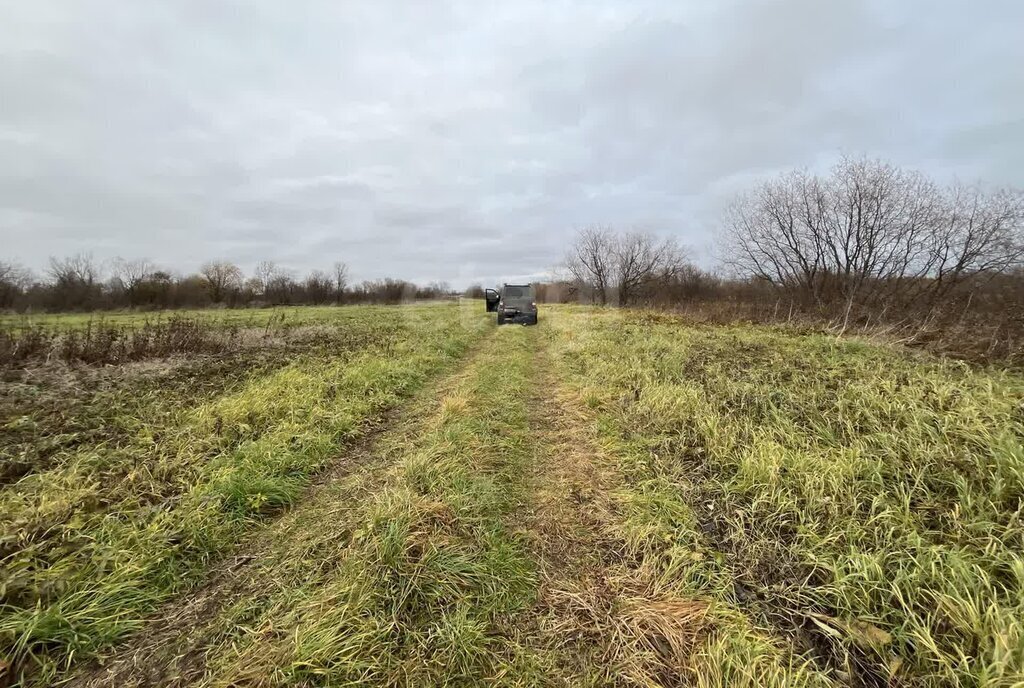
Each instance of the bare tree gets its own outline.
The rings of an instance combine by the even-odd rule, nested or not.
[[[17,263],[4,261],[0,261],[0,282],[21,288],[25,288],[31,283],[32,277],[31,271]]]
[[[254,271],[254,278],[258,293],[261,297],[266,295],[267,289],[279,272],[276,264],[272,261],[265,260],[259,262]]]
[[[291,303],[296,298],[296,293],[300,288],[292,271],[277,267],[269,277],[266,284],[264,298],[273,303],[280,304]]]
[[[1024,252],[1021,240],[1022,203],[1020,193],[1000,192],[990,195],[957,186],[943,190],[918,173],[905,171],[884,162],[859,159],[844,159],[824,178],[797,171],[763,184],[754,192],[739,198],[726,215],[727,260],[740,274],[758,277],[784,288],[816,305],[843,304],[848,315],[854,304],[885,308],[892,304],[918,303],[928,293],[931,304],[969,276],[1000,273],[1019,263]]]
[[[675,240],[670,238],[658,239],[649,233],[633,231],[617,237],[613,249],[613,267],[615,279],[615,289],[619,305],[626,306],[632,304],[642,292],[656,281],[662,281],[674,278],[687,263],[685,253]]]
[[[15,303],[16,298],[28,288],[32,281],[32,275],[30,271],[18,264],[12,262],[0,261],[0,308],[11,308]]]
[[[90,253],[80,253],[61,259],[51,257],[49,261],[48,275],[53,282],[61,284],[78,284],[91,286],[97,283],[102,277],[99,265]]]
[[[452,293],[452,289],[449,283],[444,281],[432,281],[427,286],[415,289],[415,294],[416,298],[444,298]]]
[[[358,301],[374,303],[400,303],[404,301],[412,300],[416,296],[417,288],[415,284],[399,279],[385,278],[381,280],[369,280],[356,285],[350,292],[352,298]]]
[[[344,262],[336,261],[333,266],[333,271],[332,273],[333,279],[335,303],[340,304],[343,298],[345,289],[348,283],[348,267]]]
[[[278,265],[272,261],[265,260],[258,263],[255,269],[253,282],[254,290],[264,301],[277,304],[290,303],[296,299],[298,290],[305,288],[305,284],[299,284],[293,272]],[[322,271],[318,271],[318,278],[326,275]]]
[[[206,263],[201,267],[200,272],[206,282],[212,301],[220,304],[231,291],[241,286],[243,277],[241,270],[235,265],[227,261],[213,261]]]
[[[595,299],[602,305],[607,305],[615,271],[614,264],[617,240],[614,231],[608,226],[594,226],[580,230],[566,257],[565,266],[575,282],[592,290]]]
[[[1001,190],[988,194],[976,188],[957,185],[950,189],[945,202],[942,222],[930,238],[928,246],[929,271],[934,275],[932,305],[969,277],[988,277],[1021,267],[1024,262],[1024,193],[1019,191]]]
[[[245,281],[241,269],[227,261],[207,262],[198,274],[182,275],[161,271],[149,260],[128,260],[119,258],[110,262],[111,279],[104,281],[100,264],[87,253],[62,259],[52,258],[44,281],[35,281],[30,272],[12,262],[0,261],[0,308],[59,310],[117,308],[125,305],[166,308],[208,306],[211,302],[232,305],[264,302],[285,304],[326,303],[339,299],[339,295],[356,302],[396,303],[408,300],[451,295],[451,286],[440,281],[423,287],[403,280],[387,279],[365,283],[352,289],[347,282],[347,269],[343,263],[337,263],[332,270],[315,270],[299,281],[292,273],[269,261],[261,262],[251,280]]]
[[[51,284],[52,303],[49,305],[58,309],[73,309],[94,307],[101,293],[100,282],[102,275],[99,265],[90,253],[79,253],[63,259],[51,258],[47,271]]]
[[[646,232],[635,231],[619,234],[608,227],[594,227],[580,232],[566,259],[566,269],[578,288],[589,289],[600,304],[613,302],[623,306],[632,304],[657,280],[670,279],[687,264],[685,253],[674,239],[659,239]]]
[[[114,259],[111,269],[112,277],[119,282],[124,291],[130,305],[136,305],[139,288],[156,270],[156,266],[147,259],[139,259],[127,260],[119,257]]]

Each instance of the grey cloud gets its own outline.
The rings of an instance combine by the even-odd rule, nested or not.
[[[673,234],[699,251],[712,240],[719,212],[731,195],[765,175],[796,166],[825,167],[842,152],[881,155],[941,177],[958,176],[1001,184],[1024,185],[1024,89],[1022,85],[1024,6],[1012,0],[978,3],[789,0],[680,3],[670,1],[361,3],[208,2],[123,3],[112,0],[60,0],[50,3],[9,3],[0,30],[0,235],[3,254],[40,267],[49,255],[91,250],[100,257],[146,256],[177,270],[193,270],[204,257],[228,257],[247,267],[271,257],[300,272],[346,259],[358,279],[391,275],[420,280],[469,281],[536,276],[556,264],[575,228],[597,221]],[[509,236],[526,249],[503,252]]]

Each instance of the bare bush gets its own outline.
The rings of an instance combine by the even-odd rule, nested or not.
[[[313,270],[307,277],[305,281],[305,295],[307,300],[316,304],[320,304],[327,303],[331,298],[333,290],[333,282],[331,276],[321,270]]]
[[[11,308],[15,305],[17,299],[30,285],[32,281],[32,275],[30,271],[18,264],[4,261],[0,261],[0,308],[4,309]]]
[[[48,306],[54,309],[88,309],[96,307],[102,290],[100,283],[102,276],[99,264],[89,253],[80,253],[63,259],[51,258],[47,271],[52,287],[48,294]]]
[[[395,304],[413,300],[417,295],[418,289],[416,285],[408,281],[389,278],[378,280],[368,280],[357,285],[347,292],[346,297],[349,301],[360,303]]]
[[[916,305],[934,309],[946,296],[969,281],[974,286],[1019,264],[1024,253],[1022,234],[1024,206],[1020,192],[1002,191],[991,193],[959,186],[943,189],[921,175],[878,161],[844,159],[824,178],[797,171],[762,184],[757,190],[738,199],[727,214],[725,261],[741,275],[759,278],[784,289],[804,303],[827,308],[840,304],[848,315],[855,306],[881,310]]]
[[[580,231],[565,260],[565,266],[575,284],[579,295],[585,300],[592,300],[603,305],[611,303],[625,306],[652,298],[658,284],[671,280],[688,265],[685,253],[675,240],[670,238],[659,239],[649,233],[636,231],[619,233],[608,227],[598,226]]]
[[[126,300],[130,306],[138,305],[140,291],[145,282],[157,271],[156,266],[147,259],[135,259],[129,260],[119,257],[114,259],[111,269],[112,277],[124,291]]]
[[[618,304],[625,306],[643,299],[650,299],[661,285],[671,282],[689,265],[686,256],[682,248],[672,238],[658,239],[647,233],[633,231],[619,236],[615,244],[613,256],[616,276],[615,286]]]

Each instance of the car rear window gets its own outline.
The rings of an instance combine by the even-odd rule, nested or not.
[[[506,286],[504,290],[504,294],[506,298],[524,298],[532,296],[532,288],[528,286]]]

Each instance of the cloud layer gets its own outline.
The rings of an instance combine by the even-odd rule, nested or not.
[[[423,281],[443,279],[459,284],[536,276],[556,264],[575,229],[593,222],[636,227],[676,236],[700,254],[713,239],[719,213],[732,194],[765,175],[796,166],[825,167],[841,153],[879,155],[938,176],[1024,186],[1024,2],[701,2],[518,1],[514,2],[259,2],[64,0],[50,3],[7,3],[0,29],[0,231],[4,257],[41,267],[49,256],[91,250],[96,257],[148,257],[171,268],[193,271],[204,258],[225,257],[247,267],[271,258],[300,272],[345,259],[358,279],[392,275]]]

